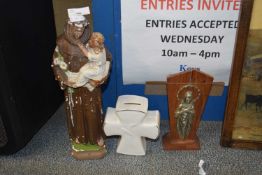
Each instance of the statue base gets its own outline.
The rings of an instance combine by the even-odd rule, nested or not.
[[[163,149],[167,151],[176,150],[198,150],[200,149],[200,145],[199,138],[197,136],[193,139],[179,139],[172,137],[169,136],[169,134],[167,134],[163,136],[163,142],[162,140]]]
[[[103,158],[106,154],[107,152],[105,148],[102,149],[97,151],[78,151],[72,150],[71,153],[72,157],[73,157],[77,160],[90,160],[99,159]]]

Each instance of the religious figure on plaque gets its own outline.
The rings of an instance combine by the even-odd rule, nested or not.
[[[175,117],[177,121],[177,131],[181,139],[185,139],[189,134],[191,130],[193,118],[194,118],[195,114],[194,104],[192,91],[187,91],[185,94],[185,95],[175,112]]]
[[[53,57],[53,63],[52,65],[56,79],[60,82],[60,87],[64,90],[67,119],[67,124],[70,138],[72,145],[72,156],[78,160],[89,159],[96,159],[104,157],[106,153],[106,149],[104,141],[104,134],[102,128],[102,104],[101,100],[102,96],[100,87],[108,77],[111,59],[111,55],[104,46],[104,38],[102,34],[90,31],[88,22],[85,16],[80,17],[78,16],[77,21],[71,21],[69,20],[66,22],[64,34],[58,37],[57,44]]]
[[[200,144],[199,139],[197,135],[197,131],[201,118],[213,81],[213,77],[203,72],[195,70],[191,70],[167,76],[167,90],[168,98],[169,118],[169,122],[170,128],[168,133],[163,136],[163,146],[164,150],[195,150],[200,149]]]

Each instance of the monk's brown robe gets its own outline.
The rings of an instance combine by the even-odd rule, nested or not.
[[[70,139],[77,143],[90,144],[98,144],[101,140],[103,136],[102,123],[102,104],[101,100],[102,96],[100,86],[97,86],[91,93],[86,87],[71,88],[62,83],[67,81],[67,77],[62,69],[58,66],[53,65],[53,68],[56,78],[60,83],[61,88],[65,89],[64,91],[67,116],[67,122]],[[65,34],[64,34],[57,38],[57,46],[61,55],[63,56],[65,64],[66,62],[68,67],[67,69],[72,72],[79,72],[80,68],[87,63],[88,59],[83,55],[78,46],[73,44],[69,42]],[[107,61],[111,61],[111,55],[107,50]],[[87,39],[80,38],[82,42],[86,45]],[[83,36],[86,37],[86,35]]]

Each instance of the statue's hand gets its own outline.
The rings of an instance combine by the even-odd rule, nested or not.
[[[68,78],[64,71],[58,66],[52,65],[55,75],[56,80],[60,81],[61,82],[65,82],[69,79]]]
[[[94,87],[96,87],[100,85],[101,84],[103,84],[99,81],[93,80],[89,80],[89,83]]]
[[[98,81],[96,80],[89,80],[89,83],[94,87],[96,87],[102,84],[107,80],[108,76],[105,76],[104,78]]]

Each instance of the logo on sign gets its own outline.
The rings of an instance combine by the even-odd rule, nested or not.
[[[200,68],[198,67],[188,67],[188,65],[181,65],[180,64],[179,69],[180,72],[185,71],[196,70],[200,71]]]

